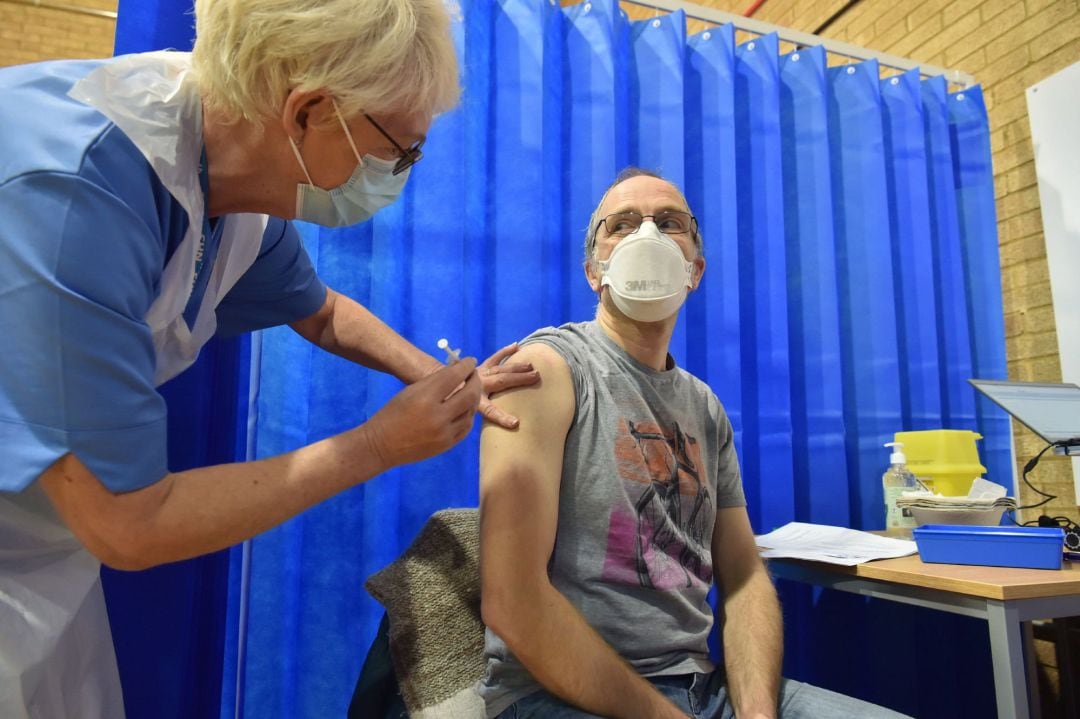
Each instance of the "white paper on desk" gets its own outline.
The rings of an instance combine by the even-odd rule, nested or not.
[[[872,534],[847,528],[797,522],[792,522],[767,534],[755,538],[762,558],[794,558],[850,566],[877,559],[894,558],[915,554],[917,550],[915,542]]]

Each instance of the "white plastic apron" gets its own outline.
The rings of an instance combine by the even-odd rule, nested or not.
[[[189,215],[189,225],[183,239],[166,266],[161,279],[160,292],[145,318],[153,333],[157,358],[156,381],[158,385],[182,372],[194,362],[202,346],[212,337],[216,328],[215,308],[256,259],[268,219],[266,215],[240,214],[228,215],[214,267],[192,330],[182,317],[195,279],[196,257],[200,250],[204,216],[204,200],[199,181],[199,165],[202,147],[202,124],[201,101],[197,88],[189,79],[190,53],[160,52],[124,57],[99,68],[74,86],[69,95],[98,109],[126,134],[149,161],[158,177]]]
[[[100,563],[80,545],[56,514],[36,482],[19,494],[0,493],[0,716],[4,719],[75,717],[82,719],[122,719],[125,714],[100,579]],[[148,160],[158,177],[189,215],[188,231],[163,270],[159,293],[144,317],[152,332],[157,361],[155,383],[160,384],[187,369],[216,330],[216,306],[257,257],[268,218],[264,215],[240,214],[227,216],[215,262],[192,330],[182,316],[192,290],[197,254],[201,249],[205,203],[198,176],[202,144],[202,113],[199,93],[189,76],[189,53],[161,52],[124,57],[101,66],[73,87],[70,96],[98,109],[124,132]]]

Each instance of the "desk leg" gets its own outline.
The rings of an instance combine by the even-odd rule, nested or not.
[[[1031,621],[1023,621],[1022,627],[1024,650],[1026,663],[1025,668],[1027,680],[1028,698],[1031,716],[1035,719],[1041,719],[1041,702],[1038,671],[1038,660],[1035,649],[1033,626]]]
[[[1018,609],[999,600],[987,600],[987,618],[989,626],[997,708],[999,719],[1030,719],[1029,711],[1024,652],[1024,639]]]

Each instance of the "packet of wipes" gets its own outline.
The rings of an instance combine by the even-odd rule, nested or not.
[[[992,500],[997,499],[1006,495],[1006,489],[1000,485],[981,478],[976,478],[973,482],[972,486],[967,496],[971,499],[988,499]]]

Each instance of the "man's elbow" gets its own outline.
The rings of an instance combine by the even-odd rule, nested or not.
[[[748,587],[749,594],[759,590],[764,586],[773,587],[772,579],[765,561],[755,553],[734,557],[725,557],[714,549],[713,556],[714,567],[719,567],[716,579],[719,586],[727,596],[738,594]]]
[[[491,587],[484,583],[481,590],[481,617],[484,625],[506,641],[509,632],[514,625],[514,603],[512,592],[503,587]]]
[[[768,610],[775,612],[779,612],[779,598],[773,581],[763,561],[760,565],[749,571],[736,582],[725,583],[724,592],[726,597],[725,605],[730,607],[738,604],[755,606],[758,611]]]
[[[527,585],[517,579],[506,581],[483,581],[481,591],[481,616],[485,626],[497,635],[516,653],[529,626],[535,622],[531,614],[538,605],[539,598],[535,591],[526,589]]]

